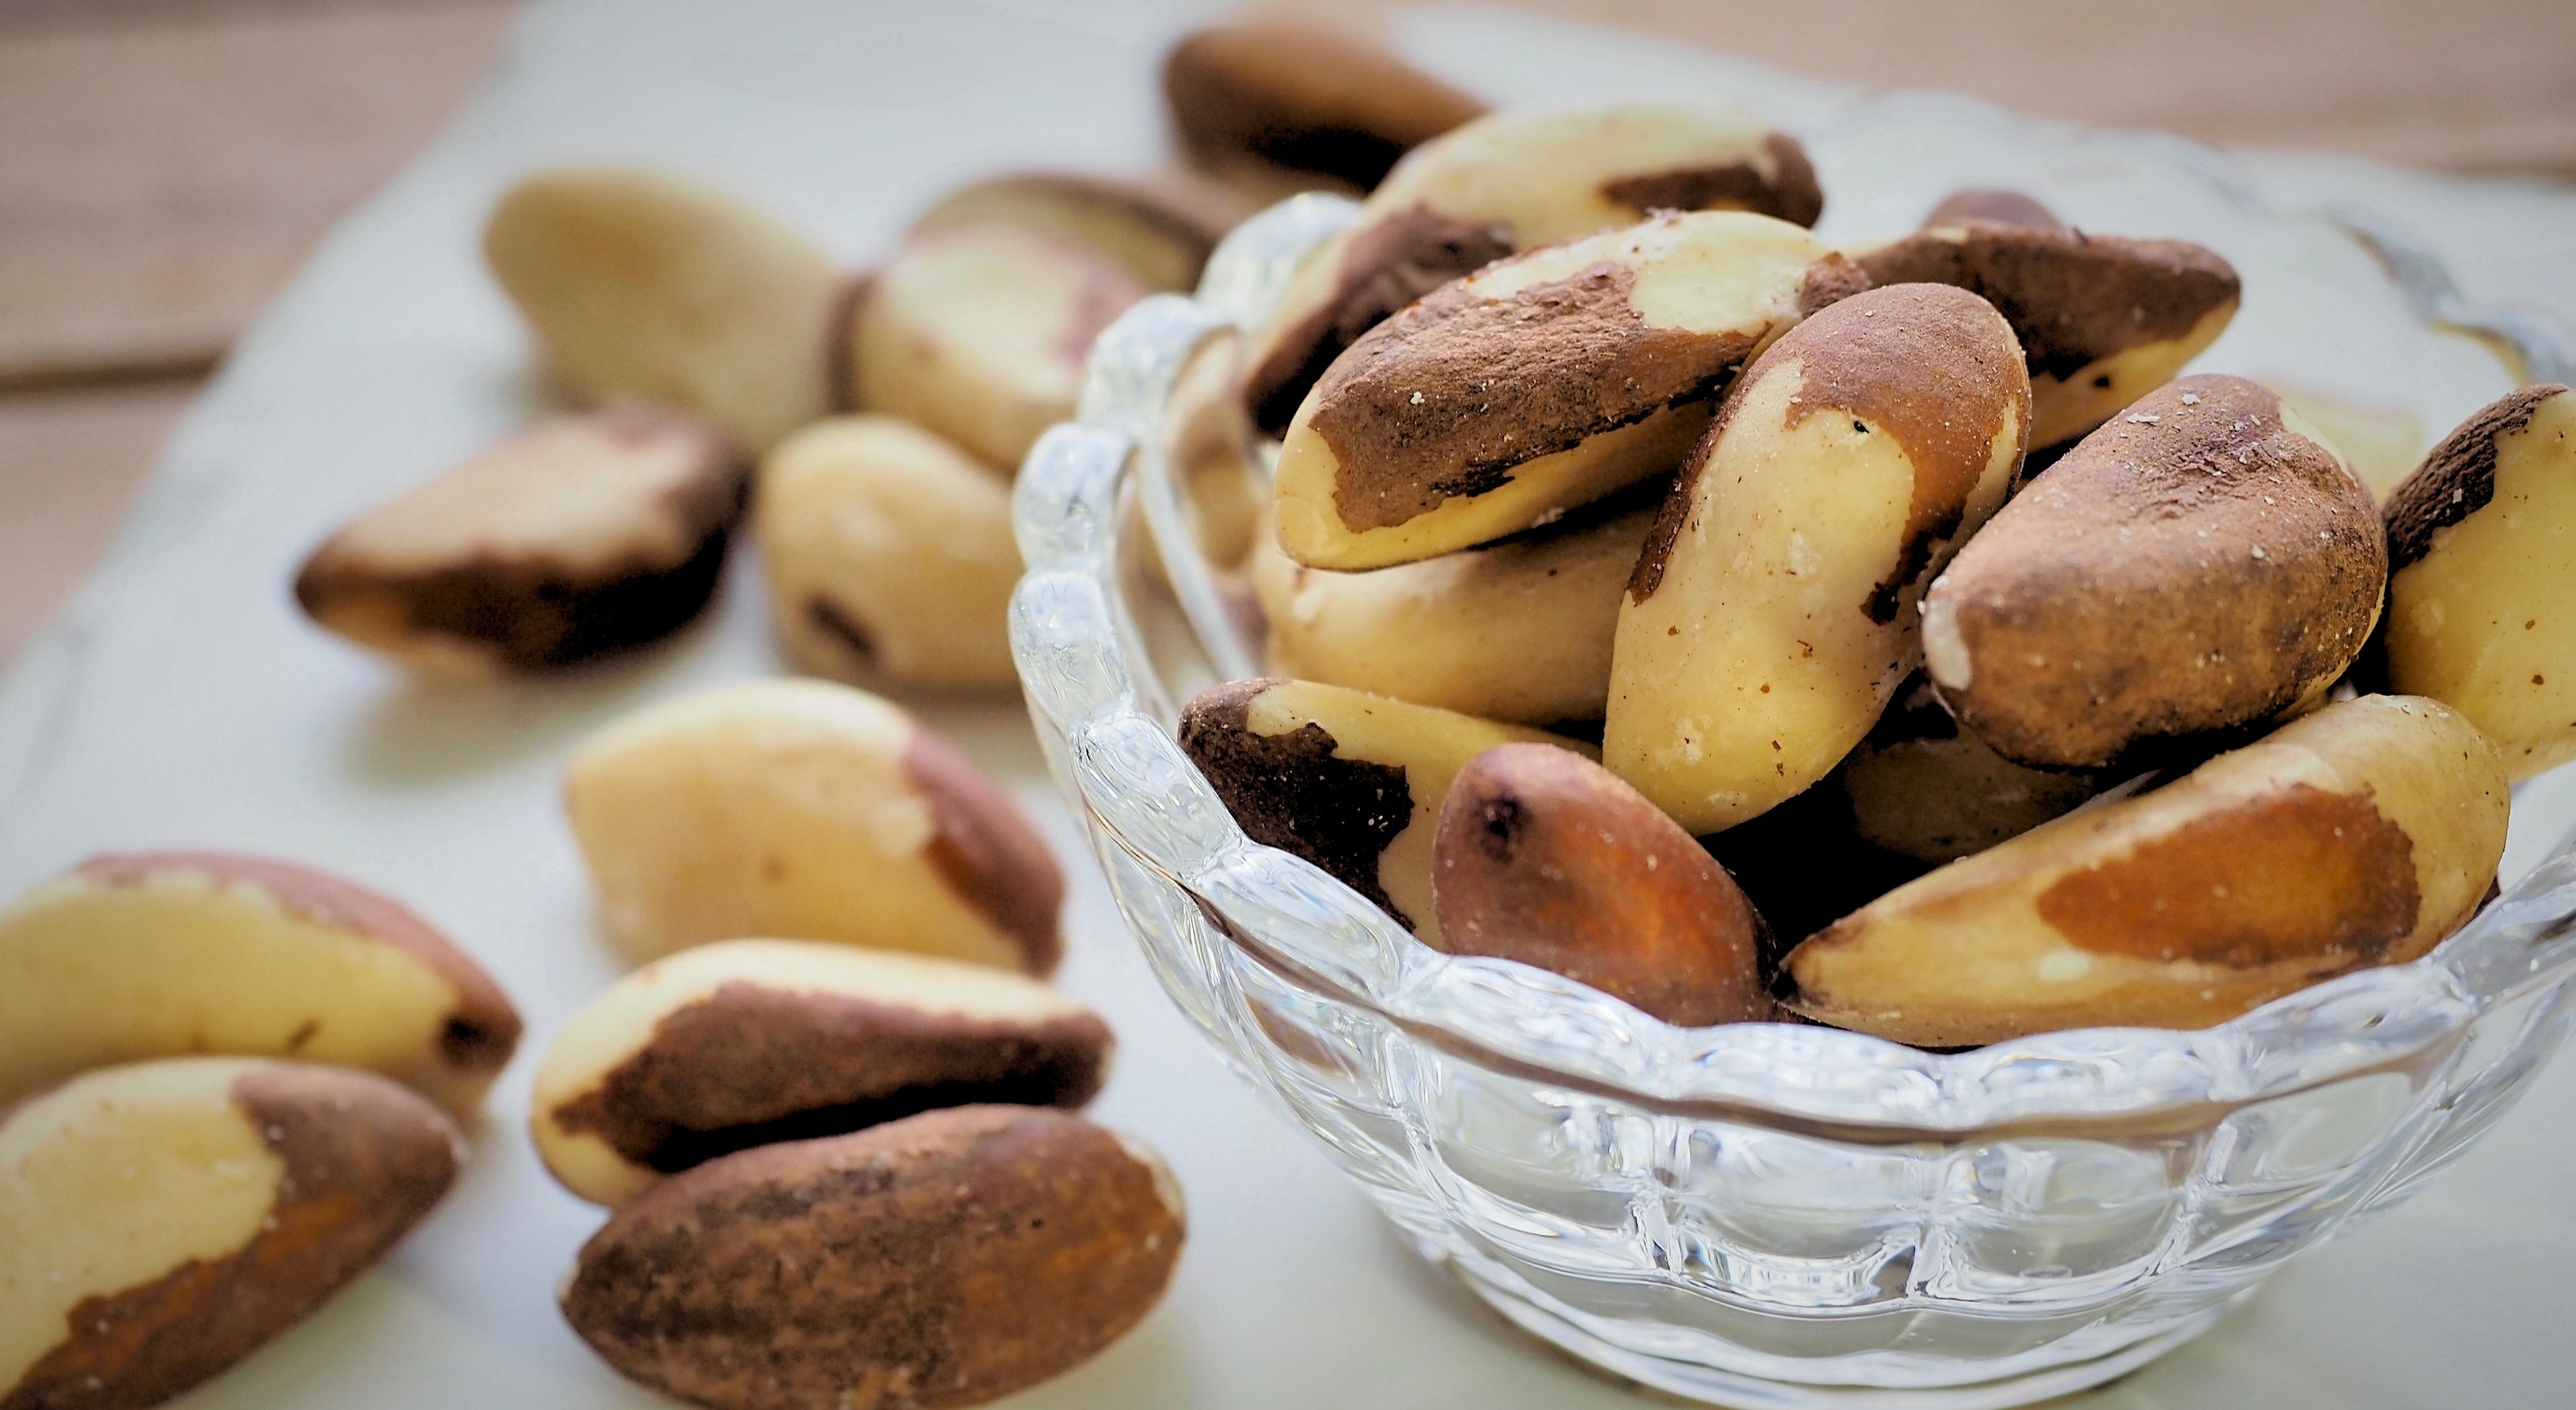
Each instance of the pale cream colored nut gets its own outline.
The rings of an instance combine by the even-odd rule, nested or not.
[[[608,932],[639,961],[712,940],[757,936],[822,940],[933,954],[1044,975],[1061,956],[1062,876],[1051,850],[1004,787],[898,707],[864,691],[821,681],[770,679],[711,689],[643,709],[604,729],[578,749],[566,771],[566,805]]]
[[[1202,28],[1185,37],[1165,59],[1161,82],[1173,128],[1183,152],[1203,167],[1225,174],[1248,166],[1317,177],[1365,190],[1376,184],[1406,151],[1485,112],[1485,104],[1420,70],[1364,37],[1335,28],[1283,19],[1254,19]]]
[[[982,965],[813,942],[738,939],[685,950],[632,974],[575,1014],[549,1046],[536,1077],[530,1117],[535,1144],[548,1169],[574,1194],[603,1205],[622,1205],[677,1171],[753,1146],[845,1133],[937,1108],[995,1103],[1079,1108],[1101,1087],[1114,1043],[1108,1027],[1090,1009],[1034,979]]]
[[[2101,780],[2092,773],[2033,769],[2005,759],[1971,732],[1962,730],[1939,702],[1928,678],[1919,672],[1900,686],[1888,711],[1830,777],[1849,803],[1856,833],[1874,845],[1924,862],[1941,863],[1982,851],[2074,809],[2100,791]]]
[[[1270,476],[1257,448],[1257,438],[1235,390],[1240,336],[1229,331],[1208,337],[1185,359],[1173,381],[1160,431],[1165,454],[1182,491],[1182,504],[1203,558],[1229,581],[1247,571],[1257,537],[1271,534],[1266,522],[1271,494]]]
[[[2021,460],[2031,400],[2012,330],[1981,298],[1939,285],[1872,290],[1834,305],[1790,331],[1741,376],[1662,509],[1620,608],[1604,733],[1604,761],[1694,833],[1716,832],[1754,817],[1816,783],[1864,737],[1919,656],[1915,608],[1923,584],[2002,504]]]
[[[665,1182],[620,1210],[582,1250],[561,1302],[570,1326],[617,1371],[645,1385],[714,1410],[944,1410],[982,1403],[1052,1378],[1088,1360],[1137,1325],[1163,1296],[1186,1239],[1180,1190],[1166,1166],[1143,1146],[1071,1114],[1033,1107],[977,1106],[926,1113],[850,1135],[758,1148],[718,1159]]]
[[[386,1253],[448,1190],[463,1158],[462,1139],[449,1119],[409,1090],[373,1074],[305,1064],[195,1057],[100,1069],[0,1113],[0,1404],[15,1410],[114,1410],[158,1404],[223,1371],[306,1316]]]
[[[1488,545],[1374,571],[1347,573],[1304,567],[1287,556],[1267,529],[1255,537],[1252,578],[1268,622],[1270,666],[1281,675],[1342,686],[1510,723],[1545,726],[1602,717],[1620,600],[1655,512],[1655,498],[1629,504],[1624,497],[1579,511],[1560,522]]]
[[[2030,447],[2037,452],[2081,437],[2172,377],[2223,333],[2241,301],[2241,281],[2226,260],[2201,246],[2180,241],[2128,239],[2069,230],[2027,197],[1998,219],[1991,200],[1977,213],[1936,208],[1933,226],[1880,247],[1853,252],[1875,286],[1924,281],[1962,287],[1989,299],[2009,320],[2028,359],[2033,405]],[[1989,198],[2013,193],[1961,193]]]
[[[833,383],[843,409],[894,414],[946,437],[986,461],[1015,470],[1031,445],[1046,428],[1073,415],[1085,358],[1095,336],[1148,290],[1121,264],[1082,246],[1015,225],[988,222],[936,230],[914,237],[850,291]]]
[[[552,366],[577,391],[591,395],[628,395],[696,412],[723,427],[744,450],[755,453],[830,408],[825,365],[842,279],[828,258],[795,232],[715,191],[665,174],[608,167],[567,167],[527,177],[505,195],[486,225],[483,250],[491,270],[530,324]]]
[[[1439,810],[1456,774],[1476,755],[1498,744],[1521,742],[1552,744],[1592,756],[1592,746],[1546,733],[1328,685],[1291,680],[1261,679],[1226,683],[1200,693],[1182,712],[1179,741],[1252,840],[1298,855],[1349,886],[1436,947],[1442,942],[1432,891],[1432,857]]]
[[[2479,411],[2438,445],[2384,505],[2392,571],[2385,637],[2391,687],[2442,700],[2475,721],[2502,749],[2510,776],[2522,779],[2576,758],[2576,394],[2563,386],[2544,384],[2524,388]]]
[[[1275,435],[1285,430],[1302,398],[1337,356],[1373,326],[1423,295],[1496,259],[1640,221],[1656,210],[1742,209],[1812,227],[1824,202],[1802,145],[1743,110],[1723,105],[1639,103],[1568,111],[1525,109],[1490,114],[1426,144],[1401,163],[1366,201],[1360,221],[1303,260],[1249,356],[1244,395],[1261,428]]]
[[[1907,884],[1804,942],[1788,959],[1796,1010],[1820,1021],[1922,1046],[1977,1045],[2055,1029],[2089,1026],[2197,1027],[2220,1022],[2302,987],[2356,969],[2417,959],[2471,916],[2494,881],[2505,838],[2508,788],[2496,748],[2457,711],[2418,697],[2369,696],[2323,708],[2158,790],[2067,816]]]
[[[1205,262],[1223,236],[1255,210],[1239,193],[1199,177],[1178,172],[1126,178],[1074,172],[1032,171],[992,177],[958,188],[937,200],[917,218],[911,230],[915,236],[988,222],[1012,225],[1087,248],[1125,267],[1145,289],[1186,293],[1195,287]]]
[[[753,515],[768,577],[775,627],[788,656],[799,670],[860,683],[980,690],[1016,688],[1008,638],[1008,603],[1021,571],[1006,476],[933,433],[886,415],[851,415],[819,421],[779,443],[762,462]]]
[[[296,599],[313,621],[344,637],[431,673],[475,675],[569,665],[658,640],[699,614],[714,592],[747,484],[746,468],[719,430],[692,417],[637,402],[588,413],[549,418],[355,520],[316,548],[294,579]]]
[[[399,903],[340,878],[272,859],[233,854],[165,852],[95,858],[31,891],[0,914],[0,1105],[89,1068],[148,1058],[202,1053],[293,1058],[378,1071],[461,1113],[471,1111],[515,1050],[521,1018],[488,973],[443,935]]]
[[[1351,570],[1411,561],[1501,538],[1677,466],[1707,424],[1712,397],[1732,374],[1800,319],[1864,286],[1856,268],[1796,225],[1744,212],[1679,213],[1522,255],[1445,286],[1367,333],[1337,360],[1300,407],[1278,456],[1276,509],[1282,548],[1309,566]]]
[[[1767,1021],[1775,1009],[1761,973],[1764,923],[1724,868],[1642,795],[1592,760],[1548,744],[1505,744],[1481,752],[1455,777],[1439,814],[1433,856],[1433,890],[1443,948],[1455,954],[1499,957],[1564,974],[1677,1026]]]
[[[1922,639],[1928,670],[1952,714],[2010,760],[2045,767],[2102,768],[2150,741],[2258,724],[2318,695],[2351,665],[2372,633],[2386,581],[2386,544],[2369,494],[2331,448],[2268,390],[2241,378],[2201,374],[2158,389],[2033,479],[1958,556],[1924,597]]]

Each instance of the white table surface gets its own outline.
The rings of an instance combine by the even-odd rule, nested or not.
[[[521,332],[475,256],[481,213],[515,174],[553,159],[627,157],[702,173],[762,201],[853,261],[887,245],[911,210],[967,172],[1026,164],[1141,167],[1162,151],[1153,66],[1169,35],[1214,7],[1182,0],[1087,5],[553,0],[529,14],[488,87],[429,153],[335,235],[234,356],[172,441],[116,555],[0,688],[0,891],[12,892],[95,851],[198,845],[272,852],[342,872],[401,896],[494,969],[529,1019],[529,1042],[495,1091],[462,1186],[387,1264],[280,1341],[181,1403],[195,1410],[307,1407],[608,1407],[658,1404],[598,1364],[560,1322],[552,1289],[601,1217],[545,1178],[523,1133],[526,1081],[545,1039],[620,970],[596,927],[557,798],[559,762],[581,736],[631,707],[699,686],[778,670],[756,581],[741,559],[710,619],[643,659],[554,683],[442,691],[412,686],[301,622],[285,588],[299,555],[336,523],[480,447],[544,403]],[[1412,1258],[1314,1150],[1223,1069],[1156,990],[1052,793],[1017,703],[913,702],[944,732],[1016,784],[1072,864],[1068,989],[1104,1010],[1122,1038],[1118,1069],[1095,1114],[1164,1150],[1191,1196],[1191,1243],[1171,1296],[1137,1332],[1076,1374],[1007,1402],[1014,1407],[1617,1407],[1642,1399],[1513,1334]],[[2561,1061],[2485,1142],[2409,1204],[2288,1270],[2221,1330],[2085,1403],[2102,1407],[2561,1410],[2576,1399],[2564,1267],[2576,1262],[2576,1061]],[[2248,167],[2286,200],[2362,197],[2401,215],[2453,260],[2474,292],[2576,309],[2576,198],[2541,187],[2414,177],[2350,161],[2263,156]],[[1784,121],[1831,91],[1635,38],[1467,13],[1409,18],[1401,36],[1417,57],[1496,97],[1734,94]]]

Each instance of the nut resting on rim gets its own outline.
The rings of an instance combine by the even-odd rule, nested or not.
[[[1159,430],[1168,391],[1193,355],[1256,324],[1306,251],[1354,219],[1352,203],[1306,195],[1238,228],[1210,263],[1199,298],[1149,297],[1108,328],[1094,351],[1077,420],[1041,436],[1014,489],[1025,575],[1013,601],[1012,644],[1039,737],[1157,977],[1192,1021],[1253,1081],[1278,1098],[1422,1251],[1522,1328],[1613,1372],[1676,1394],[1723,1403],[1950,1407],[2018,1404],[2107,1381],[2203,1330],[2269,1273],[2370,1207],[2400,1197],[2488,1126],[2556,1041],[2576,966],[2576,856],[2560,848],[2425,959],[2343,975],[2206,1030],[2088,1029],[2032,1034],[1963,1053],[1930,1053],[1840,1029],[1760,1023],[1678,1029],[1562,976],[1501,959],[1439,953],[1317,866],[1250,840],[1175,738],[1179,702],[1221,675],[1257,674],[1258,653],[1230,633],[1227,569],[1196,558]],[[2284,1145],[2292,1129],[2338,1131],[2331,1149]]]

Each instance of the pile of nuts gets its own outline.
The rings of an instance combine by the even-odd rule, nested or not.
[[[2576,393],[2535,385],[2478,412],[2379,505],[2339,452],[2276,393],[2238,376],[2176,374],[2223,333],[2241,298],[2236,271],[2204,247],[2080,232],[2016,192],[1962,191],[1892,242],[1839,250],[1808,233],[1823,201],[1797,142],[1737,112],[1649,104],[1581,113],[1494,113],[1415,148],[1370,195],[1355,226],[1309,253],[1240,365],[1242,412],[1278,437],[1268,524],[1235,570],[1258,600],[1277,677],[1216,686],[1185,709],[1180,738],[1248,834],[1330,872],[1436,948],[1553,969],[1677,1025],[1806,1020],[1941,1049],[2084,1025],[2203,1027],[2339,973],[2421,957],[2493,894],[2512,782],[2576,755]]]

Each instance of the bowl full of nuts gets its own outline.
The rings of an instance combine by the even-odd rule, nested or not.
[[[2576,994],[2576,534],[2576,394],[2540,375],[2501,377],[2456,429],[2383,455],[2370,414],[2286,385],[2295,359],[2462,366],[2420,325],[2356,339],[2293,228],[2162,144],[2076,133],[1999,174],[2032,190],[1962,189],[1912,231],[1831,242],[1809,228],[1849,179],[1919,180],[1920,117],[1897,104],[1801,142],[1731,108],[1491,113],[1410,150],[1364,200],[1293,196],[1230,235],[1196,292],[1138,302],[1093,347],[1078,417],[1039,438],[1017,482],[1012,648],[1039,736],[1160,982],[1232,1065],[1304,1127],[1414,1244],[1516,1325],[1620,1376],[1720,1405],[2013,1406],[2106,1381],[2203,1331],[2286,1261],[2410,1193],[2494,1122],[2565,1035]],[[2132,234],[2065,223],[2060,202],[2172,218]],[[1899,127],[1877,169],[1850,154]]]

